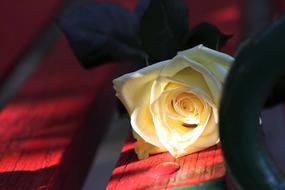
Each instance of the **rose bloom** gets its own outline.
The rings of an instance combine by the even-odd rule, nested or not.
[[[225,78],[234,59],[228,55],[208,48],[202,45],[190,49],[180,52],[172,59],[154,64],[132,73],[126,74],[118,78],[113,81],[117,96],[122,102],[128,111],[131,118],[131,123],[134,136],[137,141],[134,146],[139,159],[147,158],[151,154],[167,151],[175,157],[178,157],[205,149],[219,142],[218,125],[218,107],[222,89]]]

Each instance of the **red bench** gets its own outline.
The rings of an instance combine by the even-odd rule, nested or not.
[[[29,48],[37,39],[39,35],[45,28],[51,20],[53,16],[59,12],[63,6],[64,2],[63,0],[52,0],[45,2],[41,2],[34,0],[29,0],[24,2],[20,1],[13,0],[9,1],[0,1],[0,23],[1,27],[0,34],[0,55],[1,59],[0,70],[0,78],[2,83],[4,78],[8,75],[12,68],[20,59]]]
[[[34,189],[40,186],[45,186],[49,189],[71,189],[70,187],[78,190],[83,181],[98,144],[107,129],[107,122],[112,109],[113,98],[111,86],[111,80],[114,76],[116,66],[110,64],[91,71],[84,71],[76,61],[65,41],[61,39],[43,61],[40,67],[21,89],[14,99],[13,98],[1,112],[0,119],[1,123],[0,134],[0,187],[8,189]]]
[[[5,189],[79,189],[82,185],[98,144],[106,129],[108,118],[112,105],[111,80],[114,76],[117,66],[111,65],[106,65],[91,71],[83,71],[74,57],[64,39],[60,39],[55,46],[46,56],[37,70],[2,111],[0,117],[1,124],[0,133],[0,188]],[[5,61],[9,67],[16,57],[22,53],[37,33],[41,30],[58,8],[60,3],[56,2],[51,5],[51,10],[43,14],[47,15],[36,19],[34,24],[26,28],[27,32],[16,38],[14,48],[8,52]],[[137,162],[133,165],[127,163],[137,160],[131,149],[132,144],[128,144],[122,149],[126,151],[119,162],[122,168],[115,168],[109,188],[115,187],[120,188],[122,183],[131,188],[133,184],[127,177],[130,172],[148,164],[148,160]],[[223,177],[224,171],[220,149],[213,149],[184,158],[180,161],[185,163],[183,167],[191,166],[194,162],[202,168],[208,163],[209,169],[217,172],[203,177],[205,181],[213,177]],[[163,161],[174,160],[166,153],[150,159],[153,164]],[[205,21],[211,21],[222,26],[215,17],[205,15]],[[194,173],[193,184],[202,180],[199,173]],[[28,20],[16,20],[22,23],[28,22],[33,17],[28,15]],[[192,5],[193,10],[207,11],[198,5],[195,9]],[[132,176],[132,181],[144,175],[143,171],[139,176]],[[135,4],[123,1],[131,9]],[[167,180],[156,183],[164,186]],[[193,20],[191,25],[197,24],[200,20]],[[229,31],[225,24],[226,32],[231,33],[236,31]],[[234,12],[233,19],[237,17],[238,12]],[[214,155],[206,159],[205,155]],[[218,163],[218,167],[209,163]],[[225,14],[232,11],[224,10]],[[13,27],[7,29],[16,31]],[[198,11],[192,14],[199,15]],[[233,48],[233,44],[229,49]],[[4,71],[9,69],[1,69]]]
[[[80,189],[93,159],[95,152],[107,129],[110,115],[113,109],[114,98],[111,81],[118,74],[119,66],[112,64],[105,65],[92,71],[83,70],[74,56],[65,39],[61,37],[45,55],[38,68],[19,90],[14,98],[10,100],[0,114],[0,190],[15,189]],[[46,28],[53,17],[62,7],[64,2],[59,0],[44,2],[30,1],[23,3],[13,1],[1,2],[1,28],[1,42],[0,46],[1,58],[1,67],[0,72],[1,83],[5,83],[6,77],[10,75],[14,67],[25,53],[29,51],[34,42]]]
[[[118,75],[118,67],[122,68],[122,65],[108,64],[90,71],[83,70],[73,55],[65,40],[62,36],[46,55],[39,67],[13,98],[0,113],[0,190],[18,190],[43,189],[76,190],[81,188],[99,144],[107,130],[108,123],[114,102],[111,80]],[[124,146],[117,166],[114,170],[107,189],[139,189],[154,188],[158,189],[187,186],[214,179],[223,179],[225,175],[225,168],[219,146],[213,147],[204,151],[177,159],[170,157],[168,153],[159,154],[138,162],[132,148],[132,139],[129,139]],[[7,75],[9,71],[34,40],[39,32],[44,28],[51,18],[62,6],[63,2],[59,0],[44,2],[30,0],[22,4],[14,1],[1,2],[0,9],[2,15],[0,19],[4,24],[5,30],[1,30],[0,39],[0,49],[1,61],[0,78]],[[241,7],[233,0],[210,0],[202,5],[197,1],[189,0],[190,18],[190,25],[193,26],[202,21],[208,21],[218,26],[223,32],[236,35],[223,50],[232,53],[241,37]],[[161,163],[170,161],[179,164],[180,168],[176,173],[162,177],[156,177],[152,175],[155,171],[155,167]],[[119,1],[131,9],[135,6],[135,1],[124,1]],[[224,182],[221,180],[218,185],[224,186]],[[11,9],[19,13],[15,14]],[[12,15],[23,15],[18,17]],[[7,18],[11,19],[7,23]]]

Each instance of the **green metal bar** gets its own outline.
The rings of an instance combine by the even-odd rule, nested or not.
[[[222,147],[228,170],[232,178],[238,189],[278,190],[285,189],[285,178],[278,169],[271,159],[262,141],[262,131],[259,122],[260,111],[274,84],[285,72],[285,15],[280,18],[262,35],[250,45],[239,53],[226,81],[223,93],[220,110],[220,132]]]
[[[210,182],[202,183],[197,185],[191,186],[178,187],[174,188],[170,188],[169,190],[226,190],[226,186],[224,180],[225,179],[217,179],[219,180],[208,181]]]

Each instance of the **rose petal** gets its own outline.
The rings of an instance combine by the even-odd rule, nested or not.
[[[201,114],[200,121],[199,125],[195,128],[191,130],[187,130],[188,132],[177,130],[180,128],[177,126],[171,126],[171,125],[166,118],[167,114],[164,109],[165,103],[166,105],[165,98],[167,92],[164,92],[159,99],[154,102],[151,107],[151,112],[155,128],[160,141],[163,145],[172,155],[176,156],[183,153],[187,147],[194,143],[200,136],[203,132],[206,126],[211,114],[211,109],[206,102],[204,108]]]
[[[198,140],[193,145],[193,146],[198,148],[199,146],[200,150],[201,150],[217,144],[219,141],[219,135],[218,130],[216,130],[210,134],[206,136],[200,136]]]
[[[162,92],[165,91],[165,87],[169,84],[170,81],[166,79],[168,78],[162,77],[158,77],[153,83],[151,89],[150,101],[150,105],[159,98]]]
[[[172,79],[176,80],[181,81],[188,84],[190,86],[197,87],[204,91],[207,94],[211,94],[210,89],[209,89],[207,84],[205,80],[204,79],[203,75],[190,67],[187,67],[180,71],[176,73],[176,74]]]
[[[163,92],[161,90],[158,94],[164,93],[164,92],[168,93],[170,89],[171,90],[175,88],[183,88],[192,89],[188,92],[196,94],[197,96],[202,98],[204,100],[210,105],[215,108],[216,108],[216,105],[210,96],[210,94],[206,93],[203,89],[198,86],[195,85],[191,82],[190,81],[186,83],[185,81],[176,80],[172,78],[166,77],[159,77],[159,79],[157,79],[155,85],[157,85],[155,88],[153,85],[152,89],[156,89],[156,87],[160,85],[160,81],[162,83],[168,83]],[[185,89],[185,91],[189,91],[187,90]],[[158,98],[154,99],[155,100]],[[160,88],[159,86],[158,88]],[[152,94],[151,96],[153,96]],[[152,102],[153,104],[153,101]]]
[[[198,126],[192,131],[183,135],[178,141],[182,143],[183,141],[183,146],[185,147],[190,145],[193,144],[202,133],[206,127],[210,118],[212,110],[210,106],[207,105],[209,104],[204,104],[204,108],[202,112],[201,114],[200,112],[200,122]]]
[[[204,149],[212,146],[217,144],[219,141],[219,137],[218,130],[216,130],[207,136],[200,136],[195,143],[190,146],[186,147],[184,151],[185,152],[180,152],[175,155],[175,157],[180,157],[189,154],[199,151],[204,150]]]
[[[196,70],[202,74],[211,92],[212,98],[216,105],[219,105],[219,100],[222,88],[221,84],[215,76],[206,68],[204,66],[193,60],[191,60],[185,56],[179,56],[179,55],[175,58],[178,59],[183,59],[188,62],[189,66],[190,64],[192,68]]]
[[[131,124],[134,131],[147,142],[158,147],[164,148],[163,147],[163,146],[158,138],[154,124],[152,120],[151,114],[148,106],[143,106],[141,107],[135,108],[131,115]]]
[[[113,80],[114,87],[117,93],[117,97],[120,99],[127,109],[130,115],[136,106],[140,106],[140,105],[145,102],[150,100],[146,99],[144,98],[149,98],[148,96],[150,93],[150,89],[147,89],[148,87],[151,88],[152,83],[159,75],[162,68],[170,62],[168,61],[164,61],[144,68],[138,71],[132,73],[126,74],[118,78]]]
[[[218,130],[218,126],[217,122],[215,122],[214,116],[213,112],[202,134],[200,135],[202,136],[206,136],[210,134],[215,130],[219,131]]]
[[[164,152],[167,150],[154,146],[153,145],[146,142],[140,137],[138,136],[136,136],[137,141],[134,144],[134,149],[138,157],[138,159],[142,159],[150,157],[149,156],[149,155]]]
[[[210,104],[210,105],[215,107],[215,104],[211,97],[210,98],[211,94],[206,92],[205,89],[197,85],[195,85],[195,83],[191,81],[183,81],[168,77],[159,77],[159,78],[155,80],[151,89],[151,99],[150,103],[152,104],[163,92],[176,88],[186,87],[187,88],[191,89],[191,91],[199,97],[201,97]]]
[[[229,55],[206,47],[201,44],[193,48],[183,51],[178,52],[178,55],[183,55],[189,58],[190,59],[200,62],[201,60],[201,64],[202,64],[207,67],[209,63],[212,63],[219,64],[222,66],[227,68],[231,66],[234,61],[234,59],[233,57]]]

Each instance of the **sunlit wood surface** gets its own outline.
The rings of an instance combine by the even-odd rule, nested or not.
[[[31,77],[21,89],[19,93],[7,105],[0,113],[0,189],[18,190],[21,189],[79,189],[84,180],[85,175],[91,162],[98,144],[103,135],[107,125],[108,117],[112,110],[113,95],[112,90],[111,80],[114,76],[115,65],[106,65],[92,71],[84,71],[74,57],[65,40],[62,38],[48,54],[39,68]]]
[[[127,190],[136,189],[140,190],[147,189],[162,189],[174,187],[180,187],[199,184],[200,183],[223,178],[225,174],[225,169],[223,160],[221,150],[218,146],[215,146],[203,151],[176,159],[168,153],[154,155],[149,158],[142,160],[138,160],[133,148],[133,141],[129,140],[124,146],[121,153],[121,156],[113,173],[107,188],[109,190],[116,190],[123,189]],[[160,164],[169,162],[177,164],[180,168],[175,172],[171,174],[158,176],[156,168],[161,166]]]
[[[112,107],[114,95],[112,88],[111,80],[117,72],[117,66],[110,64],[91,71],[84,71],[80,66],[63,37],[54,46],[46,55],[39,67],[20,89],[16,96],[0,112],[0,190],[28,190],[33,189],[44,190],[48,189],[73,190],[80,189],[83,183],[99,142],[104,135]],[[205,151],[178,159],[171,158],[167,153],[157,155],[143,161],[137,161],[132,149],[132,142],[128,141],[122,150],[122,157],[113,173],[108,189],[123,187],[149,187],[153,184],[157,187],[165,186],[169,187],[193,184],[211,179],[223,177],[225,172],[221,151],[218,147],[211,148]],[[62,0],[42,1],[31,0],[30,3],[34,5],[34,9],[27,11],[31,6],[28,2],[17,2],[15,7],[13,1],[4,1],[0,3],[1,22],[0,39],[0,78],[5,75],[12,65],[29,46],[37,34],[58,10],[62,4]],[[203,21],[210,22],[216,25],[224,32],[228,34],[236,34],[223,50],[232,54],[241,36],[240,4],[236,0],[210,0],[206,3],[200,4],[194,0],[188,0],[189,10],[190,28]],[[181,168],[168,179],[155,178],[148,176],[149,170],[157,164],[164,161],[173,161],[180,164]],[[130,0],[117,0],[132,10],[136,1]],[[281,0],[273,5],[277,11],[274,16],[278,15],[284,6]],[[199,172],[194,172],[195,167]]]

